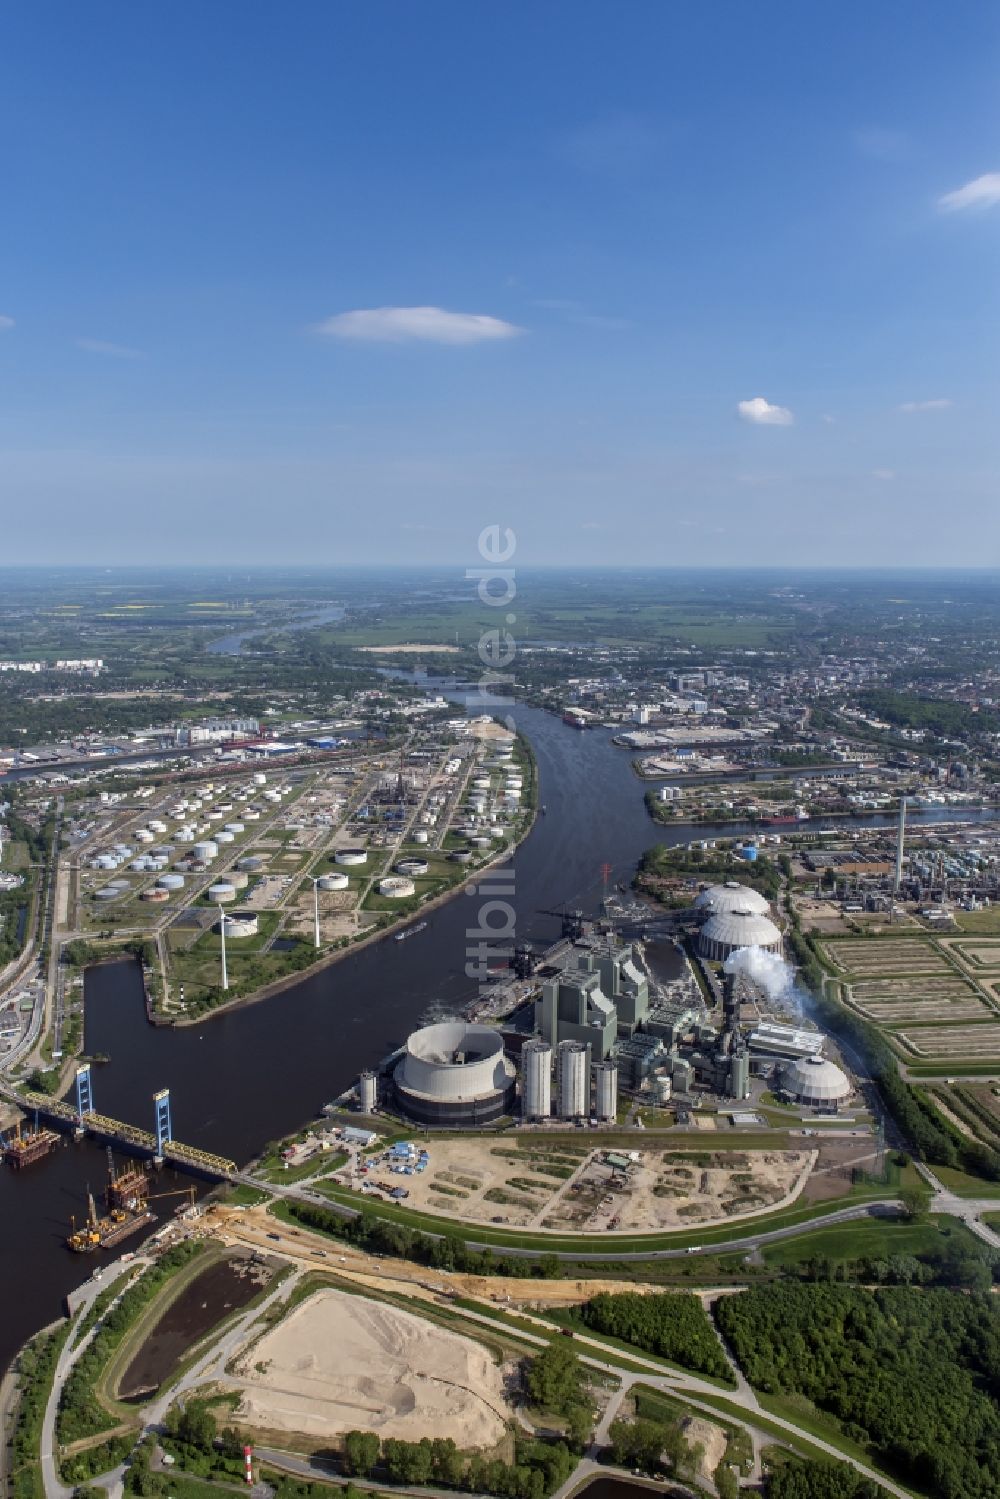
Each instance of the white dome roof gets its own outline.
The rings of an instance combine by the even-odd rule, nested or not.
[[[703,944],[713,943],[732,949],[747,947],[769,948],[781,943],[781,933],[767,915],[754,912],[744,907],[713,912],[701,930],[700,939]]]
[[[737,882],[733,881],[727,883],[714,885],[700,892],[695,899],[694,904],[697,909],[713,913],[736,911],[747,911],[757,914],[769,914],[769,904],[766,898],[758,892]]]
[[[791,1062],[783,1071],[782,1082],[786,1091],[805,1103],[826,1104],[843,1102],[851,1092],[851,1082],[841,1068],[831,1061],[817,1054]]]

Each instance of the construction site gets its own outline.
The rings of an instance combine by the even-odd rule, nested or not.
[[[150,1170],[144,1165],[130,1163],[121,1169],[117,1164],[110,1146],[107,1151],[108,1170],[103,1199],[104,1211],[99,1213],[93,1191],[87,1187],[87,1210],[84,1222],[78,1228],[74,1216],[65,1243],[74,1253],[91,1253],[99,1250],[112,1250],[128,1238],[151,1226],[158,1217],[149,1204],[154,1201],[185,1199],[178,1209],[193,1208],[197,1189],[191,1186],[155,1192],[150,1192]]]

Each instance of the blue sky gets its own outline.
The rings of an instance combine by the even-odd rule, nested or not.
[[[397,0],[127,4],[54,2],[8,9],[0,21],[0,137],[4,207],[0,251],[0,543],[3,562],[451,562],[474,565],[477,532],[491,522],[513,527],[523,563],[997,563],[1000,558],[1000,422],[997,418],[1000,227],[1000,9],[975,3],[682,3],[678,0],[514,0],[504,5]]]

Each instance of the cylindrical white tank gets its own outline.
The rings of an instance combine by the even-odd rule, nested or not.
[[[215,834],[215,842],[220,845],[235,842],[235,835],[223,829],[219,829]]]
[[[218,856],[218,846],[216,842],[212,840],[202,840],[194,844],[192,851],[195,856],[201,860],[211,860]]]
[[[265,773],[261,772],[255,772],[252,779],[255,787],[264,787],[267,783],[267,777]]]
[[[551,1091],[552,1047],[546,1042],[537,1038],[526,1043],[522,1050],[522,1117],[526,1119],[548,1118],[551,1114]]]
[[[184,875],[176,873],[167,873],[160,876],[156,882],[157,886],[169,892],[179,890],[183,888],[185,883]]]
[[[366,1114],[372,1113],[377,1106],[378,1098],[378,1078],[376,1072],[368,1070],[360,1074],[359,1087],[360,1110]]]
[[[427,874],[429,867],[427,860],[412,857],[408,857],[398,862],[395,867],[397,873],[411,877],[419,877]]]
[[[612,1060],[608,1059],[595,1064],[595,1113],[598,1118],[604,1120],[615,1120],[617,1113],[618,1085],[618,1067]]]
[[[239,890],[247,888],[249,881],[249,875],[243,871],[230,871],[226,877],[228,882],[232,884],[235,889]]]
[[[219,904],[223,904],[234,900],[236,896],[235,888],[229,881],[219,881],[209,887],[207,894],[210,901]]]
[[[225,824],[224,830],[236,836],[243,833],[245,829],[243,822],[234,821]]]
[[[322,875],[317,879],[318,889],[325,891],[339,891],[349,887],[349,876],[340,872],[333,871]]]
[[[403,876],[393,875],[381,879],[378,884],[379,894],[386,897],[400,899],[413,896],[416,892],[413,880]]]
[[[571,1040],[560,1043],[557,1055],[558,1095],[558,1113],[560,1118],[578,1118],[589,1114],[588,1050],[581,1042]]]
[[[367,861],[367,851],[362,848],[344,848],[337,851],[334,857],[337,864],[344,866],[357,866],[364,865]]]

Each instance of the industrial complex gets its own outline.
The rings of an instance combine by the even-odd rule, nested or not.
[[[845,1067],[828,1055],[829,1038],[804,1020],[794,1001],[768,983],[770,968],[754,975],[758,958],[768,958],[781,969],[782,935],[767,901],[757,890],[732,881],[703,887],[675,924],[673,967],[681,972],[666,980],[658,976],[652,955],[658,933],[622,936],[615,927],[638,924],[636,907],[625,924],[606,906],[605,919],[590,923],[568,915],[563,937],[543,954],[519,950],[514,978],[491,1001],[491,1024],[477,1018],[478,1002],[464,1015],[435,1020],[412,1033],[402,1048],[363,1075],[354,1094],[366,1114],[381,1109],[415,1123],[442,1128],[476,1127],[511,1117],[536,1128],[547,1123],[613,1125],[641,1106],[652,1105],[679,1120],[714,1105],[734,1119],[765,1092],[820,1114],[837,1113],[856,1091]]]

